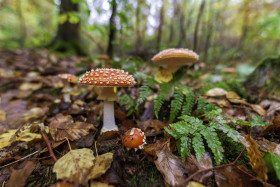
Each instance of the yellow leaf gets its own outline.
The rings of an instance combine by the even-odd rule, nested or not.
[[[28,142],[37,139],[41,139],[41,135],[40,134],[32,133],[31,134],[30,129],[26,129],[23,131],[19,131],[15,137],[15,135],[18,130],[16,129],[12,129],[14,130],[9,130],[8,132],[1,135],[0,136],[0,149],[4,148],[5,147],[10,146],[13,142],[20,141]]]
[[[235,92],[231,91],[226,94],[226,98],[232,103],[239,104],[243,104],[248,105],[248,103],[244,100],[242,100],[238,94]]]
[[[215,96],[213,97],[218,96],[223,96],[227,94],[228,92],[225,90],[221,88],[214,88],[209,90],[203,95],[210,96]]]
[[[88,179],[88,175],[93,165],[93,162],[95,158],[93,154],[92,150],[85,148],[81,149],[72,150],[59,159],[55,164],[53,170],[56,174],[57,175],[57,179],[64,179],[71,182],[74,182],[87,186]]]
[[[4,110],[0,110],[0,122],[2,122],[6,120],[6,112]]]
[[[113,160],[113,153],[109,152],[102,155],[100,155],[95,159],[93,168],[92,168],[90,173],[88,177],[89,181],[91,179],[95,179],[99,177],[105,173],[110,167]]]
[[[253,104],[249,104],[250,107],[257,113],[262,116],[264,116],[266,114],[266,110],[265,110],[259,105]]]
[[[31,91],[37,90],[41,88],[43,84],[41,83],[33,83],[25,82],[27,83],[22,83],[19,88],[19,90],[24,91],[33,90]]]
[[[173,78],[172,74],[168,69],[158,68],[157,70],[156,68],[155,80],[160,83],[164,82],[168,82]]]
[[[246,135],[246,139],[249,144],[249,147],[247,147],[248,154],[247,155],[250,161],[250,163],[253,169],[257,175],[259,179],[263,180],[261,181],[266,181],[267,179],[267,169],[264,161],[259,150],[258,149],[258,145],[255,141],[250,135]]]
[[[188,187],[205,187],[205,186],[199,183],[194,181],[190,181],[187,186]]]
[[[91,180],[90,185],[90,187],[113,187],[115,186],[111,185],[97,181]]]

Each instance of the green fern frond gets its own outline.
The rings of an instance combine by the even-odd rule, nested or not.
[[[181,115],[191,115],[193,108],[193,107],[195,103],[195,99],[196,99],[195,95],[193,91],[189,89],[185,98],[185,101],[182,107],[182,110]]]
[[[205,153],[205,149],[204,145],[203,140],[200,133],[195,133],[193,138],[192,139],[192,146],[194,149],[197,160],[200,161],[204,155]]]
[[[125,107],[127,111],[127,116],[129,116],[133,113],[137,111],[138,109],[139,108],[135,107],[135,103],[134,101],[128,94],[124,93],[117,94],[119,95],[119,102],[120,106],[125,106]]]
[[[158,95],[154,101],[154,109],[156,117],[157,119],[158,117],[158,113],[160,110],[164,102],[165,102],[172,91],[172,85],[171,85],[168,83],[163,83],[161,86],[161,87],[160,91]]]
[[[170,111],[170,123],[172,123],[179,113],[182,107],[184,100],[184,95],[183,90],[179,87],[175,87],[174,96],[174,98],[171,102]]]
[[[215,105],[216,104],[210,103],[205,99],[203,97],[199,97],[197,101],[197,109],[198,113],[204,113],[202,114],[209,112],[209,111],[213,111],[219,108]]]
[[[139,96],[137,100],[137,105],[142,104],[153,91],[150,86],[149,83],[144,83],[139,89],[140,91]]]

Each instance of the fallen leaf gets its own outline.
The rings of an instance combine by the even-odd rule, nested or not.
[[[6,112],[4,110],[0,110],[0,122],[2,122],[6,120]]]
[[[263,116],[265,116],[266,112],[267,111],[263,109],[260,105],[254,104],[249,104],[249,105],[253,110],[254,111],[260,115]]]
[[[240,170],[241,168],[244,172],[245,168],[246,167],[240,166],[237,167],[233,166],[227,166],[229,167],[225,167],[215,170],[215,180],[218,187],[235,187],[239,186],[246,187],[262,187],[264,186],[260,181],[256,180],[251,176],[253,175],[249,175],[246,173],[252,173],[247,171],[248,169],[246,168],[247,169],[245,173]]]
[[[61,181],[63,182],[58,182],[50,186],[51,187],[75,187],[77,186],[73,184],[65,181]]]
[[[58,160],[55,164],[53,170],[56,174],[57,175],[57,179],[64,179],[68,181],[73,182],[84,185],[87,185],[88,181],[88,175],[93,165],[93,162],[95,158],[93,155],[93,151],[89,149],[85,148],[81,149],[72,150],[59,159]]]
[[[48,107],[41,108],[39,107],[35,107],[31,109],[30,109],[26,112],[24,114],[24,120],[29,121],[29,120],[33,120],[39,118],[44,115],[46,115],[47,110],[48,112]]]
[[[227,73],[236,74],[237,72],[236,68],[230,67],[226,68],[222,70],[223,73]]]
[[[277,137],[280,136],[280,117],[278,117],[276,118],[270,122],[268,126],[264,127],[266,129],[260,134],[263,136],[271,136],[269,135],[273,134]]]
[[[145,121],[137,121],[137,125],[146,132],[150,132],[153,131],[157,132],[161,130],[165,127],[168,126],[168,123],[165,123],[159,120],[147,120]]]
[[[223,99],[213,98],[210,97],[206,99],[208,101],[212,103],[216,104],[220,107],[222,108],[227,107],[229,108],[231,105],[226,99]]]
[[[25,129],[22,131],[17,132],[19,131],[16,129],[12,129],[14,130],[10,130],[6,133],[0,135],[0,149],[1,149],[5,147],[9,146],[14,142],[19,141],[28,142],[37,139],[41,139],[41,135],[40,134],[32,133],[31,134],[30,129]]]
[[[279,156],[280,158],[280,144],[277,144],[268,140],[264,138],[262,140],[258,140],[257,142],[260,147],[260,149],[261,151],[266,153],[271,152]]]
[[[240,96],[235,92],[231,91],[226,94],[226,98],[232,103],[239,104],[243,104],[248,105],[248,103],[244,100],[240,98]]]
[[[157,160],[155,160],[155,164],[157,168],[161,173],[163,176],[166,183],[171,186],[177,186],[183,183],[185,179],[184,176],[185,171],[182,169],[181,165],[183,165],[180,157],[173,155],[169,149],[168,146],[165,145],[162,149],[158,154],[157,156],[158,156]]]
[[[263,180],[261,181],[266,181],[267,179],[267,169],[264,161],[259,150],[258,149],[258,145],[255,141],[250,135],[246,135],[246,139],[247,141],[250,145],[251,146],[247,147],[246,148],[248,152],[248,154],[247,155],[250,161],[250,163],[253,169],[257,175],[259,179]]]
[[[20,85],[19,90],[24,91],[30,90],[34,91],[39,89],[41,88],[43,84],[41,83],[32,83],[27,82],[23,83]]]
[[[209,90],[205,93],[203,94],[206,96],[216,97],[217,96],[223,96],[229,93],[225,90],[221,88],[213,88]]]
[[[95,179],[99,177],[105,173],[110,167],[112,162],[113,162],[113,153],[109,152],[104,154],[103,154],[96,157],[94,161],[94,165],[90,172],[89,176],[88,177],[89,181],[91,179]]]
[[[90,187],[113,187],[115,186],[111,185],[97,181],[93,180],[91,180],[90,183]]]
[[[190,181],[187,186],[188,187],[205,187],[205,186],[199,183],[194,181]]]
[[[77,140],[81,138],[83,136],[87,135],[91,129],[95,131],[95,127],[91,124],[84,122],[80,122],[78,121],[74,122],[73,118],[69,115],[64,115],[60,113],[61,114],[58,114],[54,117],[50,119],[49,128],[50,132],[52,136],[55,141],[59,141],[64,139],[66,137],[71,140]]]
[[[29,176],[33,171],[36,165],[36,161],[26,161],[24,167],[22,169],[14,170],[11,175],[7,185],[9,187],[21,187],[25,186],[26,181]]]

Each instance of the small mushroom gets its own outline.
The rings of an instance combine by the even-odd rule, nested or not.
[[[146,144],[146,138],[144,134],[145,133],[140,130],[142,129],[137,128],[133,128],[127,131],[126,131],[122,139],[123,145],[128,148],[134,148],[135,150],[139,149],[143,149],[144,144]]]
[[[70,82],[75,83],[77,82],[77,76],[70,74],[58,74],[58,78],[59,77],[62,79],[65,86],[64,87],[62,90],[64,102],[69,103],[71,102],[70,96],[71,88],[70,86]]]
[[[172,73],[176,72],[178,70],[178,66],[187,65],[193,64],[194,62],[198,61],[199,57],[196,53],[191,50],[187,49],[179,48],[180,49],[172,48],[171,49],[167,49],[162,51],[155,55],[152,59],[153,63],[162,67],[164,67],[159,69],[158,68],[155,79],[160,81],[158,82],[168,82],[173,78]],[[165,77],[162,80],[161,77]]]
[[[106,69],[100,69],[92,70],[86,73],[81,77],[79,81],[81,84],[88,85],[93,85],[102,88],[101,92],[98,97],[97,99],[100,100],[104,100],[103,128],[101,129],[101,133],[104,133],[110,131],[117,131],[118,129],[115,122],[114,111],[114,101],[118,101],[118,97],[117,95],[114,91],[114,87],[129,87],[134,86],[135,82],[134,78],[126,72],[122,70],[116,69],[110,69],[104,68]]]

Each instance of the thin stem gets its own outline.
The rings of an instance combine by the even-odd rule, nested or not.
[[[103,122],[103,127],[101,131],[101,133],[103,133],[109,131],[117,131],[118,129],[118,127],[116,126],[114,114],[114,101],[106,101],[105,99],[104,103],[104,107]]]
[[[57,160],[57,159],[54,153],[48,138],[47,137],[44,131],[42,130],[40,130],[40,134],[41,134],[43,139],[45,142],[47,146],[48,152],[49,150],[50,155],[54,161],[55,163]]]

